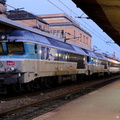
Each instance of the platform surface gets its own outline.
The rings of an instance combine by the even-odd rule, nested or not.
[[[81,97],[77,99],[73,100],[73,101],[58,108],[57,108],[54,110],[38,117],[32,120],[120,120],[120,80],[118,80],[114,82],[99,89],[95,91]]]

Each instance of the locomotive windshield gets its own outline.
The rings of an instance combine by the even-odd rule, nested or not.
[[[15,42],[9,42],[11,43],[7,43],[7,47],[8,53],[24,53],[24,47],[22,42],[17,42],[13,43]]]

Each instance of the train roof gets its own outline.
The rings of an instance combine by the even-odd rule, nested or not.
[[[40,35],[29,31],[27,30],[28,31],[24,30],[9,30],[3,33],[6,34],[8,38],[9,42],[13,42],[14,40],[14,42],[21,41],[28,42],[32,42],[36,44],[37,43],[42,43],[40,44],[45,45],[51,47],[55,46],[53,47],[69,51],[83,55],[84,55],[100,59],[105,60],[107,60],[107,58],[101,54],[100,53],[96,53],[90,50],[83,48],[79,47],[81,46],[74,45],[67,43],[64,42],[56,39],[53,37]],[[6,42],[8,41],[4,40],[2,41]],[[9,37],[8,35],[9,33]]]
[[[9,30],[3,33],[7,35],[9,34],[8,39],[11,42],[23,41],[26,42],[41,43],[43,45],[50,46],[48,47],[53,47],[53,46],[57,48],[69,51],[76,53],[80,53],[78,54],[94,57],[99,59],[103,59],[106,60],[106,59],[102,54],[96,53],[90,50],[84,48],[80,48],[82,47],[75,45],[77,46],[67,43],[66,43],[62,41],[57,40],[51,37],[39,35],[40,34],[35,34],[35,33],[24,30]],[[5,39],[4,41],[6,41]]]
[[[120,61],[116,59],[112,58],[106,57],[108,61],[112,63],[119,64],[120,66]]]
[[[60,48],[69,50],[75,52],[80,53],[80,54],[89,56],[99,58],[97,59],[102,59],[106,60],[107,58],[102,55],[98,54],[99,53],[94,53],[93,51],[85,49],[86,48],[80,48],[82,47],[75,45],[71,45],[73,44],[63,42],[63,40],[48,33],[43,32],[39,30],[35,29],[31,27],[26,26],[24,25],[11,20],[3,17],[1,15],[0,17],[0,23],[10,26],[15,29],[19,29],[25,31],[27,30],[29,35],[26,36],[30,38],[28,38],[26,39],[33,40],[30,37],[30,33],[29,32],[35,33],[40,35],[38,35],[38,36],[34,34],[34,36],[32,35],[36,41],[34,42],[40,42],[44,44],[46,44],[50,46],[60,47],[58,48]],[[43,39],[37,39],[41,37]]]

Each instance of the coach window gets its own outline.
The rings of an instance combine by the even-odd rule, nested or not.
[[[103,61],[102,60],[101,65],[104,65],[104,68],[107,69],[108,65],[109,64],[105,61]]]
[[[88,55],[87,57],[87,61],[89,64],[90,60],[90,57]]]
[[[77,59],[78,58],[76,62],[77,62],[78,66],[77,65],[77,69],[81,69],[85,68],[84,57],[83,55],[76,55]]]
[[[41,46],[38,45],[37,47],[38,59],[41,59]]]
[[[54,57],[55,55],[54,59],[55,61],[59,61],[59,52],[58,51],[60,50],[55,50],[54,53]]]
[[[45,60],[46,58],[46,47],[41,47],[41,59]]]
[[[59,61],[67,61],[67,57],[65,56],[67,56],[67,52],[63,51],[59,51],[58,57],[59,55]]]
[[[93,65],[97,65],[97,59],[95,58],[93,58]]]
[[[46,60],[57,61],[58,61],[59,56],[58,52],[59,51],[53,48],[46,48],[46,52],[47,50],[46,55]]]
[[[46,48],[46,60],[50,60],[50,56],[51,56],[50,52],[50,48]]]
[[[111,66],[111,64],[112,63],[108,62],[108,66]]]
[[[37,53],[37,45],[35,43],[34,48],[35,53]]]
[[[64,61],[68,61],[68,53],[66,52],[65,51],[63,57]]]

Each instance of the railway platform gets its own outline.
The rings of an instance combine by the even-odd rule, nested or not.
[[[57,108],[54,110],[38,117],[33,119],[34,120],[120,120],[120,79],[116,81],[101,88],[100,88],[95,91],[81,97],[77,99],[73,100],[73,101],[58,108]]]

